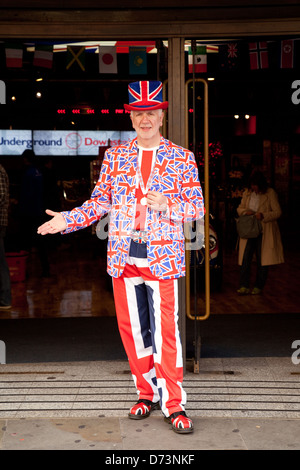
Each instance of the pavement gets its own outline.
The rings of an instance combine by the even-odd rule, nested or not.
[[[100,462],[111,465],[125,464],[138,469],[145,464],[186,464],[199,466],[201,450],[225,451],[244,450],[300,450],[299,432],[300,428],[300,365],[295,357],[200,358],[200,372],[195,374],[192,366],[188,363],[183,385],[188,395],[187,412],[194,422],[195,429],[193,434],[177,435],[164,420],[159,410],[154,411],[149,418],[139,421],[128,419],[127,414],[130,407],[137,399],[127,360],[16,364],[0,364],[0,450],[101,450]]]

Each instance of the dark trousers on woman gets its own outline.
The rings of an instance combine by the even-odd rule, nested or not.
[[[264,287],[267,279],[268,271],[268,266],[261,266],[261,256],[262,238],[262,234],[256,238],[248,239],[247,242],[244,253],[243,260],[240,271],[240,287],[244,287],[249,288],[250,284],[251,269],[252,261],[254,254],[256,255],[256,268],[257,266],[256,274],[255,287],[256,287],[262,290]]]
[[[6,230],[6,226],[0,226],[0,306],[4,307],[11,305],[11,293],[10,274],[8,266],[5,255],[4,240]]]

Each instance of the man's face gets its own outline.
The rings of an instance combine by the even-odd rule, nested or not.
[[[159,145],[160,139],[160,128],[162,124],[163,120],[163,111],[159,109],[160,110],[142,111],[132,111],[130,116],[131,116],[132,125],[137,133],[138,140],[139,144],[148,147]]]

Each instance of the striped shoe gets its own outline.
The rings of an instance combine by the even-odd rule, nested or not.
[[[139,419],[143,419],[149,416],[151,412],[152,411],[160,408],[159,402],[153,403],[152,401],[145,399],[139,399],[137,403],[131,408],[129,413],[128,414],[129,418],[139,420]]]
[[[172,429],[177,433],[192,433],[194,429],[192,420],[185,415],[187,414],[183,411],[178,411],[180,412],[175,412],[168,417],[169,418],[165,417],[165,420],[168,422],[172,425]]]

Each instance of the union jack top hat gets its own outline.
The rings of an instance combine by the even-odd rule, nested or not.
[[[163,102],[162,97],[162,90],[163,86],[160,81],[140,81],[138,82],[134,82],[128,85],[129,104],[124,104],[124,107],[126,110],[143,111],[159,109],[165,109],[169,106],[167,101]]]

